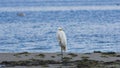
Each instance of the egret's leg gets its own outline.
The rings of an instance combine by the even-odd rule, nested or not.
[[[63,62],[63,55],[62,46],[61,49],[61,67],[59,68],[62,68]]]
[[[61,61],[63,64],[63,55],[62,46],[61,49]]]

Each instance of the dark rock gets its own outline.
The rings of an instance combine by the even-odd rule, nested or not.
[[[43,58],[46,56],[44,54],[39,54],[36,56],[41,56],[39,57]]]
[[[53,60],[41,60],[33,59],[29,59],[31,60],[18,61],[4,61],[0,63],[0,64],[8,66],[34,66],[41,65],[54,64],[59,64],[61,63]]]
[[[102,54],[117,54],[114,52],[102,52]]]
[[[101,53],[101,51],[94,51],[94,53]]]
[[[77,68],[91,68],[97,65],[99,65],[99,62],[94,60],[83,59],[83,60],[77,62]]]
[[[26,15],[23,13],[17,13],[17,15],[22,17]]]
[[[120,55],[116,55],[116,57],[120,57]]]
[[[76,57],[77,55],[78,54],[71,53],[67,54],[73,57]]]

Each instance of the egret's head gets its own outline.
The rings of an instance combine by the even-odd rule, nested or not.
[[[62,31],[63,30],[60,26],[58,29],[58,30]]]

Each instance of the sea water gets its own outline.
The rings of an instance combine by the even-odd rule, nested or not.
[[[93,0],[93,2],[88,0],[85,0],[88,2],[87,3],[83,1],[79,2],[79,3],[75,1],[80,1],[80,0],[72,1],[74,0],[68,0],[66,1],[70,3],[64,4],[67,2],[65,1],[58,1],[56,0],[52,2],[52,4],[47,1],[47,4],[46,2],[41,0],[37,0],[33,1],[34,0],[26,1],[20,0],[20,2],[19,2],[15,0],[10,1],[8,0],[3,0],[5,1],[0,1],[1,2],[0,7],[0,52],[60,52],[60,48],[56,37],[57,27],[62,27],[66,34],[67,38],[67,52],[76,52],[81,53],[97,51],[109,51],[120,52],[120,10],[114,7],[109,10],[108,8],[102,9],[105,6],[113,6],[120,2],[119,0],[116,2],[113,0],[110,3],[108,0],[100,1]],[[102,10],[96,9],[98,8],[91,9],[91,5],[95,7],[103,5],[99,8]],[[81,6],[87,6],[85,5],[89,6],[85,9],[81,9]],[[73,8],[66,11],[65,6]],[[24,14],[22,15],[24,16],[17,15],[20,13]],[[79,7],[76,9],[74,9],[74,6]],[[57,8],[55,9],[51,8],[51,6]],[[29,9],[27,9],[29,7],[33,7]],[[62,8],[59,7],[63,6],[62,7]],[[77,3],[78,5],[75,4]],[[50,10],[45,10],[48,9]]]

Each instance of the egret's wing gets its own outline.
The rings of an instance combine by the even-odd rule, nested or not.
[[[61,41],[63,45],[67,45],[67,39],[65,34],[63,30],[61,33],[62,33],[62,37],[61,35],[62,39],[61,37],[62,40]]]
[[[67,42],[65,33],[63,32],[65,31],[61,31],[60,33],[61,45],[62,48],[65,52],[66,50]]]

